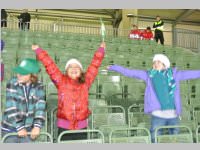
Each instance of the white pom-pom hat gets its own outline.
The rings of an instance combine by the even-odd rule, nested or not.
[[[73,58],[68,61],[67,62],[65,66],[65,70],[67,70],[70,64],[77,64],[81,69],[82,71],[83,69],[82,65],[77,59]]]
[[[163,63],[167,69],[168,68],[170,67],[170,62],[167,56],[166,56],[162,54],[155,54],[153,59],[153,63],[155,61],[159,61]]]

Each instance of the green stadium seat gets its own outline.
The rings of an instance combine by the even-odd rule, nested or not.
[[[107,102],[105,98],[105,95],[97,93],[89,93],[89,107],[92,109],[98,106],[107,106]]]
[[[98,86],[99,92],[100,93],[101,93],[105,95],[106,96],[106,100],[108,100],[111,95],[119,93],[122,93],[121,78],[119,75],[109,75],[111,76],[105,75],[98,75],[99,87]]]
[[[147,144],[151,143],[151,138],[149,130],[145,128],[137,127],[132,128],[134,127],[130,128],[121,128],[112,130],[109,135],[109,143],[147,143]]]
[[[104,137],[103,133],[99,130],[95,130],[87,129],[85,130],[77,130],[67,131],[63,131],[58,137],[58,143],[66,143],[70,144],[74,143],[73,144],[77,143],[82,144],[92,144],[97,143],[95,144],[100,144],[104,143]],[[62,137],[67,134],[69,135],[72,134],[79,134],[82,133],[87,133],[87,138],[85,139],[73,140],[75,139],[67,140],[62,140]]]
[[[40,135],[31,143],[53,143],[53,140],[51,134],[50,134],[46,132],[40,132]],[[7,138],[11,136],[18,136],[17,133],[9,133],[5,135],[2,139],[2,143],[5,143]],[[29,131],[28,135],[30,136],[31,133]]]
[[[53,82],[48,82],[47,85],[47,95],[54,93],[57,93],[57,89]]]
[[[58,134],[58,130],[56,122],[57,118],[56,113],[57,115],[57,107],[53,107],[55,108],[51,109],[50,119],[49,119],[51,124],[50,125],[50,132],[53,138],[53,141],[56,142],[57,140]]]
[[[110,131],[113,129],[120,128],[118,127],[123,128],[128,127],[127,123],[126,125],[125,111],[123,107],[119,106],[103,106],[99,107],[93,107],[92,114],[92,129],[97,129],[102,131],[105,137],[105,142],[107,143],[109,139],[108,138]]]
[[[135,99],[138,101],[143,101],[144,97],[145,87],[146,87],[145,83],[141,80],[134,79],[132,78],[124,77],[123,80],[123,87],[124,91],[122,92],[127,93],[134,95]]]
[[[143,107],[145,106],[141,105],[134,104],[132,105],[128,108],[128,119],[129,127],[136,127],[140,124],[141,126],[141,123],[145,123],[150,124],[150,116],[146,114],[144,114],[144,109]]]
[[[94,94],[92,95],[96,98],[97,97],[96,92],[98,95],[98,79],[96,78],[92,84],[89,90],[90,95]]]
[[[200,143],[200,124],[198,127],[197,125],[196,132],[196,143]]]
[[[197,106],[193,106],[193,110],[192,110],[194,122],[195,122],[195,125],[200,125],[200,105],[195,105]]]
[[[12,70],[16,65],[14,63],[13,65],[11,61],[10,65],[9,63],[4,63],[4,81],[6,82],[12,78],[14,74]]]
[[[193,138],[192,131],[189,127],[185,126],[159,126],[161,127],[157,127],[155,131],[155,143],[193,143]],[[177,128],[179,129],[179,133],[177,134],[170,135],[170,134],[166,132],[166,133],[161,134],[163,135],[158,135],[158,130],[163,129],[168,129],[171,128]]]

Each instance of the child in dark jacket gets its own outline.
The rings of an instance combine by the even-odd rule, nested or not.
[[[37,138],[40,134],[40,129],[44,126],[46,115],[45,117],[46,112],[46,108],[45,95],[44,87],[41,82],[39,82],[36,74],[40,71],[39,62],[34,59],[27,58],[22,61],[19,66],[13,69],[17,76],[12,78],[7,84],[6,89],[6,103],[5,110],[3,114],[1,130],[2,132],[2,137],[9,133],[17,133],[17,136],[10,136],[5,139],[4,143],[24,143],[31,142]],[[30,137],[28,133],[28,132],[30,132]]]

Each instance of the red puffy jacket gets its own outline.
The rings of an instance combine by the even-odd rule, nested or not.
[[[70,121],[70,129],[77,129],[77,125],[78,121],[84,120],[87,119],[91,112],[88,107],[88,97],[89,89],[94,80],[98,73],[98,69],[100,66],[104,57],[104,48],[100,47],[95,53],[91,63],[88,68],[85,75],[85,83],[80,84],[77,80],[74,80],[70,78],[66,75],[61,72],[53,61],[47,53],[47,52],[39,48],[36,51],[37,57],[42,63],[45,67],[48,74],[55,85],[58,91],[58,106],[57,117],[63,119]]]
[[[139,29],[134,29],[136,30],[131,30],[129,36],[130,39],[140,39],[141,35],[141,30]]]

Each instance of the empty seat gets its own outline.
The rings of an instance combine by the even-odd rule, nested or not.
[[[109,135],[109,143],[151,143],[151,139],[149,130],[145,128],[137,127],[133,128],[133,127],[131,128],[121,128],[112,130]]]
[[[104,143],[104,137],[103,133],[99,130],[73,130],[69,131],[63,131],[58,137],[58,143],[76,143],[89,144],[100,143],[98,144]],[[83,133],[87,133],[87,138],[83,139],[76,139],[66,140],[62,140],[62,137],[66,135],[75,134],[80,134]]]
[[[197,125],[196,132],[196,143],[200,143],[200,124],[198,127]]]
[[[192,131],[189,127],[185,126],[180,126],[176,125],[178,126],[161,126],[156,128],[155,133],[155,143],[193,143],[193,138]],[[165,130],[167,129],[171,129],[169,128],[177,128],[179,129],[179,133],[175,134],[170,134]],[[159,133],[158,135],[158,131],[161,129],[166,129],[163,131],[166,131],[160,135]]]
[[[92,111],[92,129],[96,129],[101,130],[104,134],[105,138],[105,142],[108,142],[108,138],[109,134],[112,129],[119,128],[119,127],[124,128],[128,126],[126,123],[125,112],[124,108],[120,106],[102,106],[100,107],[94,107]]]
[[[144,107],[143,105],[138,105],[135,104],[131,105],[128,109],[128,117],[129,127],[135,127],[139,126],[139,123],[141,126],[141,123],[145,123],[150,124],[150,116],[146,114],[144,114],[144,110],[143,106]]]

